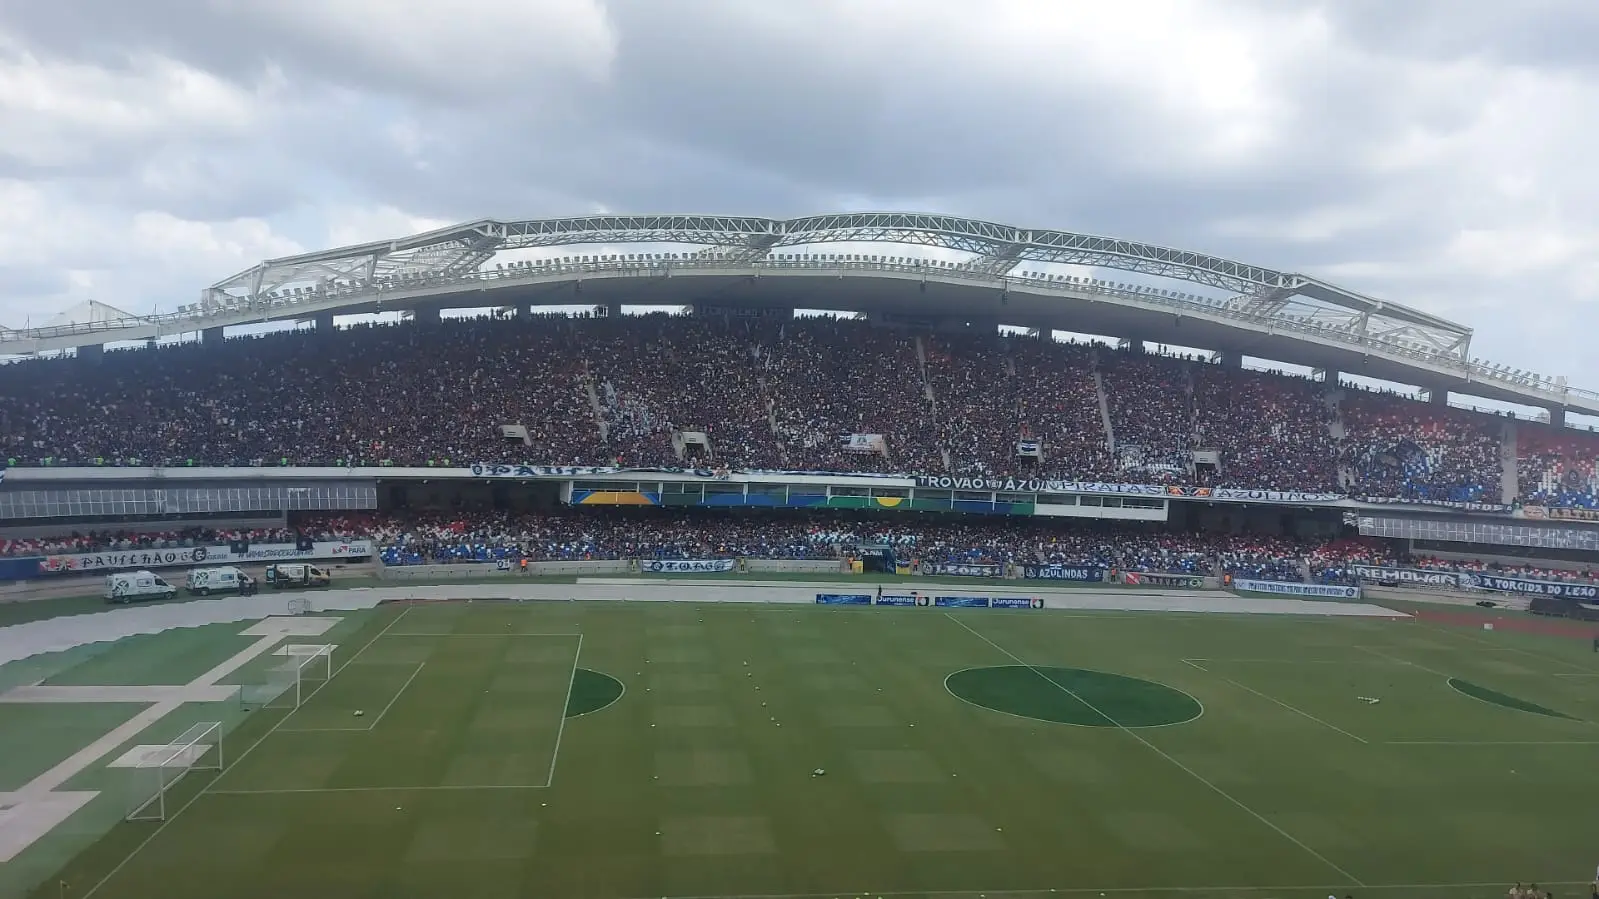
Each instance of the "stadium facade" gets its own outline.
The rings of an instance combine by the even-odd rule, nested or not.
[[[854,212],[792,220],[718,216],[604,216],[524,222],[479,221],[409,237],[264,262],[204,290],[199,301],[174,313],[0,332],[0,355],[22,356],[70,351],[89,364],[106,345],[200,332],[206,342],[222,339],[227,328],[293,320],[331,330],[335,316],[400,311],[423,323],[450,309],[495,307],[518,317],[548,306],[591,306],[599,316],[617,316],[622,305],[683,305],[704,316],[791,316],[796,308],[853,311],[889,326],[934,333],[993,333],[1001,326],[1113,336],[1135,353],[1147,342],[1210,349],[1223,366],[1238,367],[1246,354],[1306,366],[1331,385],[1344,373],[1415,385],[1441,406],[1453,393],[1548,409],[1551,425],[1562,425],[1567,412],[1599,415],[1599,393],[1471,357],[1471,329],[1403,305],[1348,291],[1314,277],[1135,242],[934,215]],[[1599,553],[1599,528],[1586,524],[1589,514],[1496,501],[1378,502],[1323,489],[1269,490],[1142,483],[1134,479],[1004,478],[919,470],[879,475],[692,467],[560,466],[534,449],[523,465],[460,460],[428,467],[11,467],[0,485],[0,527],[59,530],[85,520],[251,520],[298,511],[371,510],[399,490],[526,487],[555,502],[575,504],[878,509],[1172,521],[1190,506],[1356,521],[1362,534],[1408,540]],[[542,258],[503,261],[518,250],[545,253]]]

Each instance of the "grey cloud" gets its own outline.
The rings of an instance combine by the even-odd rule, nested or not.
[[[359,51],[342,52],[308,30],[245,15],[243,5],[195,0],[17,4],[0,14],[0,24],[35,52],[117,67],[142,51],[165,54],[247,86],[275,67],[285,72],[289,96],[274,128],[244,143],[194,146],[177,133],[169,146],[107,147],[95,168],[59,190],[92,190],[116,204],[205,220],[242,216],[287,217],[300,239],[314,244],[317,204],[392,205],[412,215],[450,220],[571,215],[601,207],[624,212],[723,212],[787,216],[829,211],[838,205],[928,209],[1021,224],[1133,238],[1300,271],[1435,257],[1464,222],[1437,213],[1439,193],[1456,188],[1450,172],[1379,173],[1367,164],[1372,149],[1415,129],[1446,136],[1464,132],[1482,116],[1480,95],[1407,83],[1407,70],[1429,59],[1494,59],[1530,66],[1577,67],[1591,61],[1599,10],[1590,3],[1364,0],[1318,5],[1336,31],[1341,56],[1308,56],[1273,72],[1273,86],[1291,101],[1278,142],[1245,163],[1198,162],[1192,148],[1229,122],[1172,125],[1161,112],[1097,83],[995,76],[977,59],[919,42],[912,27],[903,39],[873,44],[848,31],[822,4],[778,27],[765,20],[771,9],[745,2],[607,3],[618,52],[603,81],[557,67],[505,82],[473,79],[469,58],[448,78]],[[1481,316],[1479,347],[1524,356],[1528,320],[1475,297],[1506,296],[1507,286],[1486,287],[1430,270],[1411,279],[1372,278],[1351,288]],[[1228,230],[1228,221],[1288,222],[1310,211],[1345,205],[1381,209],[1383,215],[1325,239],[1297,242],[1272,229]],[[182,159],[192,177],[175,185],[141,183],[137,171]],[[1584,349],[1563,332],[1540,355],[1576,368]],[[389,137],[388,128],[403,119],[424,138],[414,159]],[[39,180],[59,173],[12,168],[13,177]],[[32,292],[55,292],[44,278]]]

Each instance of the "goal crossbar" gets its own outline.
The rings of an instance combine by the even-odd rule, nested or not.
[[[259,682],[242,686],[239,693],[241,705],[247,708],[283,707],[297,708],[310,696],[306,686],[308,682],[314,685],[331,679],[333,672],[333,654],[335,647],[331,645],[303,644],[287,644],[277,651],[282,660],[265,671],[263,679]]]
[[[127,820],[165,820],[167,816],[166,798],[169,791],[192,770],[222,770],[224,763],[222,722],[200,722],[188,728],[171,743],[149,750],[130,770],[130,798]]]

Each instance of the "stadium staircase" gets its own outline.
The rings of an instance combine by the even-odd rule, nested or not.
[[[1519,479],[1519,432],[1515,420],[1507,418],[1504,422],[1501,443],[1501,503],[1512,505],[1521,494]]]
[[[1340,387],[1334,387],[1323,392],[1323,400],[1329,412],[1328,423],[1328,433],[1337,448],[1337,452],[1341,453],[1343,441],[1346,435],[1346,430],[1342,420],[1342,402],[1347,393]],[[1343,489],[1354,482],[1354,474],[1348,467],[1340,464],[1337,471],[1338,483]]]
[[[1097,354],[1094,361],[1094,380],[1096,387],[1096,394],[1101,421],[1103,425],[1107,448],[1110,455],[1114,457],[1116,450],[1116,440],[1108,405],[1108,397],[1105,389],[1103,376],[1098,367]]]
[[[592,374],[586,372],[581,378],[584,392],[588,400],[598,432],[601,445],[608,442],[608,425],[605,419],[603,407],[594,384]]]

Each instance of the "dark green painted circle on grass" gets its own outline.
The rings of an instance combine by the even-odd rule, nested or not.
[[[579,668],[574,671],[565,717],[572,718],[602,710],[619,700],[625,691],[624,684],[609,675],[583,668]]]
[[[1572,716],[1505,694],[1456,678],[1447,678],[1449,686],[1464,695],[1513,710],[1550,717],[1572,720]]]
[[[1087,669],[1014,665],[966,669],[950,674],[944,683],[949,692],[961,700],[987,709],[1034,720],[1083,726],[1141,728],[1185,723],[1199,717],[1204,709],[1197,699],[1182,691],[1148,680]]]

